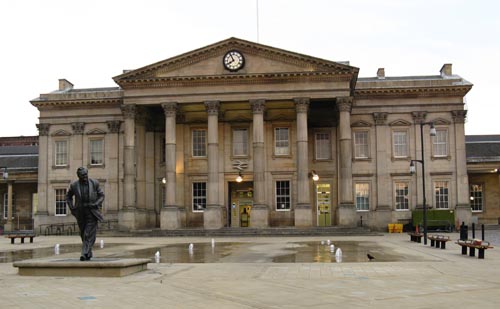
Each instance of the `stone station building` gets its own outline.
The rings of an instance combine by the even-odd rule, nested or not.
[[[106,195],[103,211],[107,219],[116,219],[121,230],[240,227],[246,225],[257,228],[281,226],[357,226],[360,222],[373,228],[386,228],[388,223],[411,218],[411,210],[422,206],[422,177],[418,163],[416,176],[409,173],[410,160],[421,160],[420,123],[433,122],[437,135],[431,138],[428,125],[424,125],[425,177],[427,203],[431,208],[454,212],[457,220],[469,222],[471,218],[468,188],[464,127],[465,118],[464,97],[473,85],[452,72],[452,64],[445,64],[438,75],[422,76],[386,77],[383,68],[372,78],[358,78],[359,69],[346,63],[325,60],[235,38],[223,41],[113,77],[119,88],[75,89],[69,81],[61,79],[57,91],[41,95],[30,102],[40,111],[39,130],[38,206],[34,225],[69,221],[70,216],[62,200],[70,181],[75,179],[78,166],[88,167],[90,177],[100,179]],[[249,216],[249,222],[241,222],[245,211]]]

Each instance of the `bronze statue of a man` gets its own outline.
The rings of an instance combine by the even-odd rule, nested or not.
[[[102,203],[104,199],[104,194],[97,180],[88,178],[88,170],[81,166],[77,171],[78,180],[71,183],[66,195],[66,202],[71,212],[75,217],[79,226],[82,243],[81,261],[89,261],[92,257],[92,248],[95,243],[98,223],[98,221],[103,221],[103,217],[99,210],[102,206]]]

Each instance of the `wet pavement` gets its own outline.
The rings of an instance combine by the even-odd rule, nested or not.
[[[378,236],[333,236],[328,238],[338,247],[344,247],[342,263],[332,260],[330,247],[320,244],[326,237],[244,237],[216,238],[217,260],[207,262],[206,257],[212,253],[211,239],[202,237],[143,238],[121,237],[104,237],[105,248],[95,250],[95,256],[105,258],[139,252],[150,256],[161,248],[180,252],[189,259],[188,244],[193,243],[193,256],[202,251],[204,262],[173,262],[149,263],[147,271],[120,278],[23,277],[18,275],[11,262],[0,263],[0,289],[2,293],[2,307],[11,308],[116,308],[250,308],[331,308],[335,306],[342,308],[376,308],[400,306],[407,308],[447,308],[454,307],[497,308],[500,301],[500,230],[487,230],[484,238],[496,247],[486,251],[484,260],[460,254],[460,247],[450,240],[445,250],[410,242],[407,234],[382,234]],[[63,248],[68,245],[78,249],[80,241],[78,237],[70,236],[44,237],[36,237],[33,244],[11,244],[7,238],[0,241],[0,253],[33,249],[52,250],[57,242]],[[341,242],[358,243],[363,256],[368,251],[376,258],[372,261],[347,262],[347,256],[354,255]],[[79,250],[72,252],[60,252],[59,258],[74,258],[79,256]],[[454,240],[458,239],[458,233],[447,234]],[[305,262],[315,255],[320,260]],[[164,250],[162,257],[170,255]],[[481,236],[476,230],[476,239]],[[390,260],[393,255],[397,261]]]

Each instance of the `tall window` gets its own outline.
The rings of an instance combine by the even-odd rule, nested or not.
[[[407,182],[396,182],[395,185],[395,194],[396,210],[408,210],[409,208],[409,187]]]
[[[233,135],[232,133],[233,141],[232,145],[233,147],[233,156],[248,156],[248,129],[244,128],[242,129],[233,129]]]
[[[481,184],[471,184],[470,187],[470,194],[471,200],[470,200],[472,212],[482,212],[483,210],[483,185]]]
[[[354,146],[355,158],[359,158],[363,159],[364,158],[368,158],[368,132],[366,131],[357,131],[359,132],[354,132]]]
[[[408,155],[407,131],[394,131],[393,134],[393,147],[394,157],[397,158],[407,157]]]
[[[356,183],[355,186],[356,207],[357,211],[368,211],[369,209],[369,184],[367,183]]]
[[[55,192],[55,215],[58,216],[65,216],[67,215],[66,198],[66,189],[56,189]]]
[[[206,157],[207,155],[207,149],[206,130],[204,129],[196,129],[192,131],[192,151],[193,157]]]
[[[55,165],[58,166],[65,166],[69,163],[68,162],[67,141],[65,140],[55,141]]]
[[[436,157],[444,157],[448,156],[448,133],[447,129],[436,129],[436,136],[433,137],[433,155]]]
[[[192,201],[193,211],[202,211],[207,208],[206,207],[206,182],[194,182],[192,185],[193,190],[192,193]]]
[[[90,157],[90,164],[93,165],[103,165],[104,161],[104,140],[102,139],[91,139],[90,141],[89,139]]]
[[[320,132],[315,134],[315,144],[316,156],[316,160],[326,160],[331,159],[331,149],[330,134],[327,132]]]
[[[289,128],[275,128],[275,155],[289,155]]]
[[[290,181],[276,181],[275,191],[276,199],[276,208],[278,211],[283,210],[290,210],[291,206],[291,200]]]
[[[449,208],[449,191],[448,182],[446,181],[437,181],[434,186],[435,194],[435,201],[436,209],[445,209]]]
[[[8,193],[4,193],[3,200],[3,218],[6,219],[7,219],[8,213]],[[12,193],[12,218],[14,218],[16,213],[16,209],[15,204],[16,206],[15,199],[15,195],[16,194]]]

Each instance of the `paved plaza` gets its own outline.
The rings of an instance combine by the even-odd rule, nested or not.
[[[484,261],[474,257],[461,255],[460,247],[453,242],[459,237],[458,233],[447,234],[453,239],[444,250],[409,241],[407,234],[382,234],[375,236],[332,236],[328,238],[334,243],[343,241],[370,242],[401,257],[398,262],[382,262],[376,258],[382,251],[370,252],[376,257],[374,261],[330,263],[278,263],[253,261],[237,258],[238,254],[245,256],[246,252],[235,253],[223,262],[209,263],[150,263],[146,271],[119,278],[41,277],[19,276],[12,262],[0,263],[1,308],[231,308],[389,308],[393,307],[416,308],[497,308],[500,303],[500,230],[487,230],[485,239],[491,241],[495,249],[487,249]],[[166,245],[211,242],[209,237],[142,238],[120,237],[98,237],[98,243],[102,238],[106,248],[94,252],[97,257],[111,256],[119,251],[161,247]],[[269,255],[283,243],[320,242],[327,237],[229,237],[216,239],[217,246],[226,242],[260,244]],[[69,244],[80,245],[79,237],[72,236],[38,236],[33,243],[20,244],[18,240],[13,246],[6,237],[0,240],[0,252],[38,248],[52,248],[57,242],[63,247]],[[80,253],[63,253],[58,257],[77,258]]]

